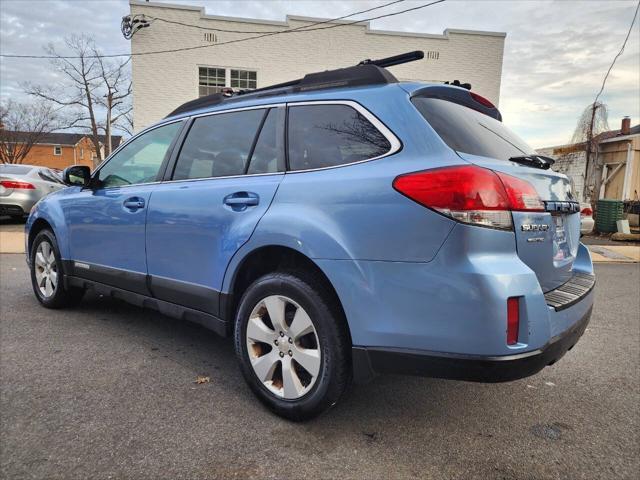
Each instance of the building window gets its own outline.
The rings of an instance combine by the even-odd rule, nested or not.
[[[247,89],[255,89],[257,82],[257,76],[255,71],[251,71],[231,69],[230,72],[230,85],[232,88]]]
[[[204,96],[221,92],[222,88],[226,86],[226,70],[223,68],[199,67],[199,96]]]
[[[54,155],[59,156],[62,154],[62,147],[58,145],[57,145],[55,146],[54,147]]]
[[[218,67],[199,67],[199,97],[222,92],[223,87],[232,88],[236,90],[251,90],[257,88],[257,72],[255,71],[222,68]]]
[[[80,151],[80,159],[83,159],[84,157],[84,148],[81,148]]]

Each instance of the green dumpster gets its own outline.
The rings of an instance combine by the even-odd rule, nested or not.
[[[619,200],[605,199],[601,199],[597,201],[596,220],[596,228],[599,232],[606,233],[612,233],[617,232],[616,221],[623,219],[623,201]]]

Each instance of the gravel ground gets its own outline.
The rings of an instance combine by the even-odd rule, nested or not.
[[[480,384],[396,376],[381,377],[369,385],[354,387],[337,407],[316,420],[301,424],[289,423],[267,412],[252,396],[235,363],[231,343],[203,329],[117,302],[90,296],[76,310],[48,311],[40,307],[31,292],[23,255],[1,255],[0,260],[0,478],[149,478],[158,479],[241,478],[315,479],[382,478],[528,479],[635,478],[640,470],[639,440],[640,414],[640,270],[639,265],[597,265],[597,299],[592,321],[582,340],[562,361],[533,377],[506,384]],[[194,384],[197,375],[210,376],[210,383]]]

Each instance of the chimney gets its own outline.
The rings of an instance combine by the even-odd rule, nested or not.
[[[622,120],[621,125],[621,135],[629,135],[630,133],[630,118],[629,116],[625,116]]]

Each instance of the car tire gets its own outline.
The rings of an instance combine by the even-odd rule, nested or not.
[[[37,299],[45,308],[57,309],[77,305],[81,300],[84,294],[84,289],[73,287],[65,287],[63,279],[63,272],[62,263],[55,235],[50,230],[44,229],[36,235],[31,248],[30,257],[31,283]]]
[[[245,379],[256,396],[271,410],[278,415],[293,421],[303,421],[314,417],[336,404],[351,381],[350,342],[347,326],[340,307],[323,280],[302,272],[275,272],[263,276],[250,285],[241,298],[236,314],[234,336],[236,353]],[[284,328],[278,318],[278,310],[283,312]],[[276,312],[273,321],[270,312]]]

